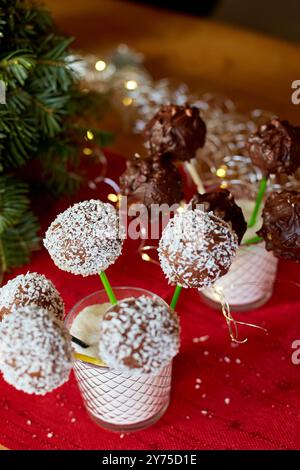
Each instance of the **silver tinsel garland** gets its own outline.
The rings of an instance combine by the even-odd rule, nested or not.
[[[100,58],[93,55],[77,56],[70,57],[70,66],[81,79],[83,87],[109,93],[111,97],[111,103],[120,114],[126,128],[131,128],[134,133],[142,133],[146,124],[163,104],[173,103],[181,105],[187,102],[199,108],[207,127],[206,145],[199,151],[193,164],[206,188],[216,185],[225,187],[232,180],[257,186],[262,177],[261,171],[253,165],[247,154],[246,147],[248,136],[256,130],[258,126],[270,119],[275,114],[257,108],[247,113],[238,112],[237,106],[231,99],[212,93],[192,94],[187,85],[167,78],[155,82],[143,64],[145,56],[130,49],[126,44],[121,44],[113,51]],[[272,177],[268,189],[272,190],[284,187],[300,189],[300,178],[295,177],[280,181]]]

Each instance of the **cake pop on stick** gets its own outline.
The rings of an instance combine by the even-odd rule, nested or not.
[[[5,285],[0,288],[0,321],[14,309],[34,305],[38,307],[45,308],[57,318],[62,321],[65,312],[64,303],[59,293],[51,281],[47,279],[44,275],[37,273],[31,273],[29,272],[24,275],[20,275],[9,281]]]
[[[240,244],[247,228],[247,224],[244,217],[242,210],[236,203],[232,194],[226,189],[217,189],[217,190],[201,194],[195,194],[188,204],[188,208],[194,209],[198,208],[206,212],[213,212],[213,214],[228,223],[236,234],[237,235],[239,244]]]
[[[247,225],[240,207],[236,204],[232,195],[227,189],[219,189],[218,190],[202,194],[195,194],[188,205],[188,209],[193,210],[197,208],[206,212],[213,212],[215,216],[219,217],[229,224],[238,237],[238,242],[240,243],[246,230]],[[172,308],[176,307],[182,288],[181,286],[177,285],[174,291],[171,303]]]
[[[172,104],[161,106],[161,108],[148,123],[145,128],[145,137],[151,154],[160,155],[164,155],[168,154],[174,161],[188,161],[195,157],[196,151],[204,146],[206,133],[206,126],[200,115],[199,109],[188,105],[181,106]]]
[[[179,348],[179,320],[177,314],[158,298],[143,295],[139,297],[123,299],[116,305],[109,308],[105,314],[100,324],[100,336],[99,350],[100,356],[109,367],[121,371],[133,373],[146,374],[156,373],[170,362],[177,353]]]
[[[263,223],[262,228],[257,232],[265,241],[267,251],[272,251],[276,257],[300,262],[300,193],[294,191],[282,190],[284,191],[271,193],[268,197],[265,204],[262,215]]]
[[[219,277],[225,275],[228,271],[238,248],[238,236],[232,228],[233,223],[225,221],[219,217],[215,216],[213,212],[205,212],[199,209],[193,209],[176,215],[169,223],[163,232],[159,247],[159,256],[162,269],[171,284],[177,284],[171,304],[172,306],[176,305],[182,287],[201,288],[213,285]],[[235,321],[230,313],[229,307],[224,297],[220,296],[223,316],[226,320],[232,340],[239,343],[246,342],[238,340],[238,324],[264,329],[256,325]],[[240,220],[245,229],[245,219]],[[236,213],[234,206],[230,208]],[[243,233],[239,232],[240,238]]]
[[[211,285],[221,276],[227,273],[238,248],[238,237],[229,224],[220,218],[215,216],[212,212],[207,213],[199,209],[195,209],[176,214],[174,218],[170,220],[164,230],[160,241],[158,250],[161,267],[169,282],[183,287],[200,288]]]
[[[119,218],[115,209],[110,203],[104,203],[99,200],[89,200],[76,204],[57,216],[48,229],[45,236],[44,244],[56,266],[65,271],[84,276],[93,275],[99,273],[102,280],[107,278],[102,274],[109,266],[113,264],[120,255],[122,250],[123,240],[123,234]],[[107,282],[103,285],[107,290],[108,296],[113,300],[111,288]]]
[[[230,266],[238,246],[238,238],[228,223],[217,217],[212,212],[206,213],[199,209],[185,211],[178,214],[170,220],[163,232],[159,246],[159,258],[162,270],[171,284],[177,284],[171,302],[172,309],[176,307],[183,286],[184,287],[200,288],[211,285],[222,275],[226,274]]]
[[[0,288],[0,321],[14,310],[29,306],[34,306],[45,309],[55,316],[58,320],[62,321],[64,316],[65,311],[63,299],[51,281],[47,279],[44,275],[37,273],[28,273],[24,275],[19,275]],[[84,347],[89,347],[79,339],[72,336],[70,340]]]
[[[283,174],[286,175],[291,175],[297,170],[300,165],[300,127],[293,126],[287,121],[282,120],[274,118],[266,124],[261,125],[257,131],[249,137],[247,145],[252,162],[264,172],[265,176],[261,181],[260,186],[252,216],[247,227],[252,227],[255,225],[258,212],[266,190],[268,177],[272,174],[277,175]]]
[[[186,104],[182,106],[171,104],[162,106],[146,126],[144,133],[147,147],[149,148],[150,154],[161,155],[168,155],[172,160],[185,162],[185,166],[196,186],[199,192],[204,192],[203,184],[199,175],[195,168],[194,161],[197,150],[204,146],[206,134],[206,127],[205,123],[200,116],[200,112],[198,108]]]
[[[133,159],[127,161],[127,168],[120,178],[120,182],[121,194],[128,197],[129,205],[134,204],[144,204],[150,210],[152,204],[166,204],[170,205],[180,203],[183,197],[182,180],[179,170],[177,168],[169,158],[164,158],[160,155],[155,155],[142,158],[137,154]]]
[[[32,305],[13,310],[10,314],[5,316],[0,325],[0,369],[5,380],[17,389],[30,394],[44,395],[58,387],[68,380],[72,364],[72,355],[68,332],[58,319],[46,309]]]

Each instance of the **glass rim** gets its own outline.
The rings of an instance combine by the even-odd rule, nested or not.
[[[138,287],[130,286],[113,286],[113,290],[116,291],[120,291],[131,290],[136,291],[150,295],[157,298],[161,301],[166,305],[168,305],[166,301],[161,297],[157,294],[146,289]],[[99,294],[99,295],[106,294],[107,296],[105,289],[101,289],[93,292],[80,299],[69,311],[65,317],[64,322],[66,324],[67,320],[71,314],[74,310],[79,308],[81,304],[88,300],[88,299],[94,297],[92,296]],[[109,304],[110,303],[108,298],[107,300]]]
[[[101,289],[93,292],[82,298],[72,307],[66,315],[64,319],[64,324],[67,328],[68,320],[75,310],[79,309],[81,304],[87,301],[91,298],[96,295],[100,295],[104,294],[107,295],[105,289]],[[166,305],[168,305],[167,302],[158,295],[146,289],[138,287],[126,286],[113,286],[113,290],[117,292],[118,291],[132,290],[138,292],[147,294],[158,299]],[[109,369],[109,366],[103,365],[93,364],[89,364],[96,368],[105,369]],[[87,361],[81,360],[81,362],[88,363]],[[107,300],[109,304],[110,303],[108,298]]]

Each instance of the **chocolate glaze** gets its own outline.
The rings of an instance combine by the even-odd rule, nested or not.
[[[197,205],[202,205],[200,208],[207,212],[211,211],[218,217],[231,224],[232,229],[236,234],[240,244],[248,225],[247,224],[244,218],[242,210],[235,202],[233,195],[227,189],[220,189],[215,191],[203,194],[198,194],[194,195],[190,202],[189,206],[191,209],[195,209]]]
[[[273,252],[276,257],[298,261],[300,261],[300,192],[284,190],[280,192],[274,192],[267,198],[262,216],[263,220],[262,228],[256,233],[260,236],[263,237],[266,243],[266,249]]]
[[[129,200],[129,205],[134,204],[143,204],[149,208],[151,207],[151,204],[164,204],[172,205],[180,202],[183,197],[182,184],[182,179],[179,170],[169,159],[158,156],[150,157],[144,159],[137,156],[127,162],[127,168],[120,178],[121,195],[127,196]]]
[[[281,174],[290,175],[294,173],[300,165],[300,127],[293,126],[287,121],[280,120],[274,117],[269,123],[261,125],[257,132],[249,137],[247,145],[248,151],[254,165],[255,165],[264,171],[266,175],[273,174]]]
[[[170,104],[162,106],[161,108],[149,122],[145,129],[145,136],[150,153],[162,155],[169,154],[173,160],[187,161],[195,157],[196,150],[204,146],[206,133],[206,126],[199,113],[199,109],[188,105],[180,106]]]

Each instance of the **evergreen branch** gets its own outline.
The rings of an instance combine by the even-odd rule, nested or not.
[[[1,267],[4,272],[10,269],[20,266],[29,262],[30,260],[30,256],[33,250],[38,250],[40,239],[37,235],[39,227],[38,221],[36,217],[32,212],[28,211],[16,225],[8,228],[3,233],[0,240],[0,255]]]
[[[0,0],[0,79],[4,81],[6,86],[6,104],[0,106],[0,181],[0,262],[4,271],[29,261],[30,252],[36,248],[38,239],[37,235],[38,225],[35,217],[30,210],[29,190],[31,185],[38,185],[46,191],[58,195],[76,190],[83,180],[79,174],[80,148],[84,142],[87,130],[83,121],[90,122],[93,114],[93,122],[99,121],[108,105],[98,93],[82,93],[78,80],[70,68],[70,45],[74,39],[67,37],[63,37],[57,34],[50,14],[45,9],[23,0]],[[111,142],[111,134],[89,128],[94,134],[93,142],[104,146]],[[29,179],[30,186],[18,180],[20,174],[23,179]],[[82,127],[77,127],[78,121]]]
[[[24,214],[29,208],[28,187],[25,183],[16,181],[14,177],[8,176],[2,176],[0,179],[0,235],[9,227],[17,223],[22,218]]]
[[[0,68],[3,78],[8,84],[13,77],[20,85],[24,85],[29,73],[34,66],[35,62],[32,56],[27,53],[21,54],[20,51],[16,51],[7,55],[6,57],[1,56],[0,64]]]

